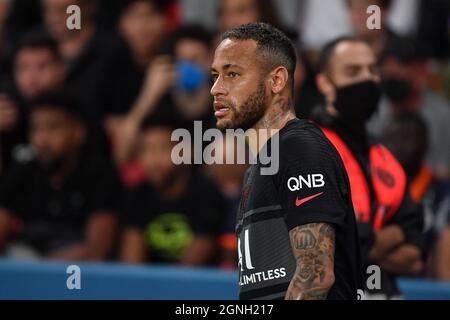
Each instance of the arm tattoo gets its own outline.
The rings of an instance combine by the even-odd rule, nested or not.
[[[286,294],[286,299],[291,300],[321,300],[326,299],[329,291],[334,282],[334,264],[335,242],[335,231],[332,225],[324,223],[314,223],[296,227],[289,232],[293,252],[297,262],[297,268]]]

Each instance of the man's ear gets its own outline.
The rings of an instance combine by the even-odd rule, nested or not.
[[[280,93],[288,86],[289,76],[288,72],[286,68],[281,66],[276,68],[269,74],[269,79],[268,79],[271,91],[275,94],[279,94]]]
[[[325,74],[321,73],[319,73],[316,77],[316,84],[318,88],[318,89],[326,99],[326,100],[328,104],[333,104],[336,98],[336,91],[334,87],[331,82]]]

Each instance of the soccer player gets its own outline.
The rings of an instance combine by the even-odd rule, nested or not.
[[[268,24],[256,23],[241,26],[224,33],[221,42],[216,50],[211,71],[214,83],[211,89],[218,129],[269,130],[275,133],[265,141],[257,140],[254,135],[248,138],[249,147],[261,152],[274,139],[279,138],[279,167],[277,173],[263,176],[261,168],[265,165],[259,160],[249,168],[244,182],[236,230],[238,238],[240,299],[356,299],[361,277],[361,263],[355,217],[351,199],[349,182],[342,162],[336,150],[323,134],[320,129],[310,122],[296,118],[292,101],[293,76],[296,63],[296,53],[292,43],[283,33]]]

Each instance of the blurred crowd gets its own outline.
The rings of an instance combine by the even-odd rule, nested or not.
[[[281,1],[259,0],[172,1],[166,0],[6,0],[0,2],[0,255],[15,259],[42,259],[116,261],[128,263],[169,263],[233,269],[237,267],[237,245],[233,230],[246,165],[175,165],[171,160],[171,132],[178,127],[192,131],[194,121],[202,121],[203,130],[216,126],[212,107],[210,67],[220,33],[245,23],[260,21],[271,23],[287,33],[298,48],[298,64],[295,76],[295,109],[300,118],[314,118],[324,108],[325,100],[316,83],[318,56],[323,46],[340,36],[353,35],[366,41],[376,54],[384,91],[381,103],[366,127],[372,138],[384,143],[402,164],[407,175],[412,201],[424,207],[426,248],[423,266],[414,275],[450,281],[450,0],[285,0]],[[381,7],[381,29],[369,30],[367,8],[370,4]],[[71,30],[66,23],[70,14],[65,10],[74,3],[81,8],[81,28]],[[213,142],[224,157],[231,151],[225,140]]]

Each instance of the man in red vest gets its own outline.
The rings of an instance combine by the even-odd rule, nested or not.
[[[318,61],[318,74],[316,80],[319,89],[326,99],[326,110],[316,117],[324,132],[339,152],[346,168],[350,180],[352,199],[358,221],[360,240],[366,267],[373,265],[378,266],[369,268],[366,283],[366,296],[373,298],[397,298],[400,293],[395,284],[395,277],[399,275],[406,276],[415,276],[421,272],[423,265],[423,210],[411,201],[406,176],[402,167],[392,154],[382,145],[370,141],[365,128],[366,123],[377,107],[381,94],[380,78],[377,69],[376,56],[368,44],[356,38],[344,37],[331,42],[323,48]],[[377,270],[382,270],[377,280]]]

